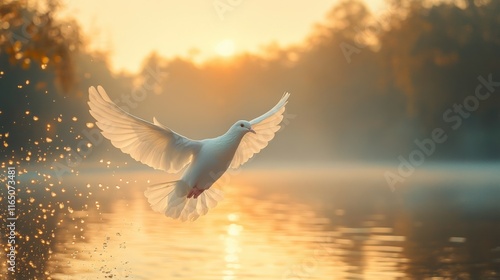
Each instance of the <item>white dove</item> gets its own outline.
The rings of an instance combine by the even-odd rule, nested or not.
[[[198,217],[206,214],[210,208],[214,208],[222,198],[222,192],[211,186],[230,168],[237,168],[263,149],[279,130],[289,93],[285,93],[279,102],[268,112],[250,121],[241,120],[232,125],[227,132],[220,136],[213,138],[201,140],[192,140],[173,131],[153,118],[153,124],[132,115],[119,108],[108,96],[102,87],[89,87],[89,112],[97,120],[96,124],[102,131],[102,135],[111,141],[113,145],[136,160],[156,169],[175,173],[188,166],[180,180],[158,184],[148,187],[145,194],[152,209],[174,219],[195,221]]]

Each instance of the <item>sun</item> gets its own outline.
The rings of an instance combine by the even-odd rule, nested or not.
[[[225,39],[217,44],[215,47],[215,51],[219,56],[226,57],[232,56],[235,52],[235,44],[233,40],[229,39]]]

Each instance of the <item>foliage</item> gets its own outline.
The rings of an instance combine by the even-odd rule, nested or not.
[[[23,1],[1,1],[0,6],[0,52],[8,54],[10,63],[20,65],[24,69],[31,67],[40,67],[43,69],[48,68],[55,72],[55,76],[57,83],[61,88],[63,92],[68,92],[73,89],[76,81],[74,59],[72,54],[78,51],[81,44],[79,30],[75,22],[55,20],[54,15],[58,10],[58,3],[55,1],[46,1],[46,12],[42,12],[35,7],[30,7]]]

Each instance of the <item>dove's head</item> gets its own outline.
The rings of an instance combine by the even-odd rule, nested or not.
[[[250,122],[242,120],[238,121],[233,125],[231,129],[239,134],[244,135],[249,132],[256,134],[254,133],[257,133],[253,130],[251,125]]]

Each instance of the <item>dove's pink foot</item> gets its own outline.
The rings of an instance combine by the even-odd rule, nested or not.
[[[195,199],[204,192],[204,189],[198,189],[196,186],[192,188],[189,192],[187,196],[187,198],[195,198]]]

